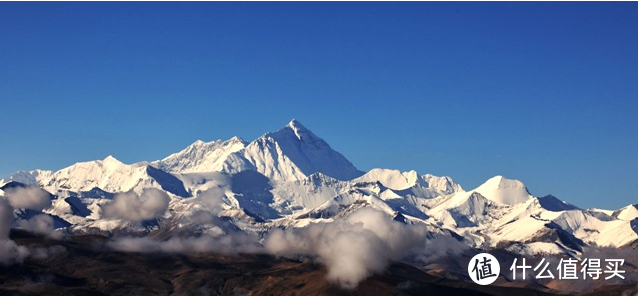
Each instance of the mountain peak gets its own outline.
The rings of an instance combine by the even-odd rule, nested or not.
[[[623,220],[630,221],[638,217],[638,208],[634,205],[629,205],[627,206],[615,211],[612,215],[612,216],[617,218],[618,219]]]
[[[199,139],[179,152],[174,153],[163,159],[151,162],[151,165],[168,172],[192,173],[201,172],[210,172],[223,170],[226,159],[232,154],[244,148],[247,143],[242,139],[238,137],[234,137],[228,140],[224,141],[220,139],[214,141],[206,142]]]
[[[497,176],[491,178],[484,183],[481,187],[485,186],[487,189],[487,187],[503,189],[501,188],[525,188],[524,184],[518,180],[514,179],[508,179],[501,175],[497,175]]]
[[[206,144],[206,142],[202,141],[204,140],[199,139],[197,140],[192,144],[190,145],[193,146],[200,146]]]
[[[292,130],[297,138],[302,141],[304,135],[308,134],[312,134],[313,133],[303,126],[300,122],[295,119],[293,119],[287,124],[285,128],[288,128]]]
[[[280,180],[296,180],[303,179],[312,174],[318,172],[339,180],[350,180],[363,175],[360,171],[340,153],[332,149],[329,144],[306,128],[298,121],[294,119],[284,127],[274,132],[267,133],[249,144],[242,155],[247,161],[261,173],[270,178]]]
[[[489,179],[483,184],[474,190],[490,200],[503,204],[511,205],[527,201],[532,198],[524,184],[518,180],[512,179],[508,179],[499,175]]]
[[[311,131],[305,127],[297,120],[293,118],[287,125],[280,129],[274,132],[269,132],[264,135],[259,139],[272,138],[279,142],[295,142],[304,143],[312,146],[323,147],[329,146],[325,141],[316,135]]]
[[[294,119],[292,119],[287,125],[288,127],[295,128],[305,128],[298,120]]]
[[[103,160],[103,164],[121,164],[123,163],[111,155],[109,155]]]
[[[226,141],[224,142],[231,143],[240,143],[245,145],[248,143],[245,140],[240,137],[236,136],[233,136],[233,137]]]
[[[570,210],[579,209],[579,208],[566,202],[561,200],[550,194],[551,195],[548,195],[543,197],[539,197],[538,200],[541,206],[542,207],[547,210],[556,212]]]

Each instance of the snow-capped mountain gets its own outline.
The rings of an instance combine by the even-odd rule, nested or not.
[[[636,205],[629,205],[614,212],[613,212],[611,216],[621,220],[630,221],[635,219],[638,218],[638,209]]]
[[[358,170],[342,155],[333,149],[322,139],[318,137],[296,120],[292,120],[289,124],[276,132],[268,133],[249,143],[236,136],[224,142],[220,140],[209,142],[197,141],[178,153],[173,154],[161,160],[151,162],[151,165],[168,172],[184,174],[191,173],[217,172],[236,173],[247,170],[255,170],[273,180],[281,181],[302,180],[315,173],[320,173],[341,180],[349,180],[364,174]]]
[[[474,190],[476,192],[494,202],[502,204],[511,205],[521,203],[533,198],[529,193],[525,185],[521,181],[507,179],[502,176],[497,176],[490,179]]]
[[[77,163],[54,173],[46,171],[19,172],[11,176],[8,180],[23,181],[27,185],[38,185],[50,192],[55,193],[61,190],[68,190],[77,192],[88,191],[97,188],[110,192],[122,192],[131,191],[140,192],[145,188],[157,188],[165,190],[179,196],[185,197],[189,196],[181,181],[172,175],[149,165],[141,164],[128,165],[121,162],[114,157],[109,155],[103,160],[90,161]]]
[[[227,161],[231,154],[244,149],[247,144],[244,140],[238,137],[234,137],[226,141],[218,140],[210,142],[205,142],[198,140],[181,151],[173,154],[163,159],[149,163],[155,167],[168,172],[177,173],[196,173],[216,171],[225,171],[230,168],[225,167],[229,164]]]
[[[19,171],[12,174],[12,175],[5,179],[0,180],[0,184],[4,184],[8,183],[12,181],[21,183],[27,185],[39,184],[40,180],[44,180],[50,178],[53,173],[52,171],[45,170],[41,170],[37,170],[29,171]]]
[[[517,180],[511,180],[498,176],[490,179],[477,188],[468,192],[461,192],[442,198],[440,203],[427,212],[431,217],[433,223],[441,223],[445,227],[462,235],[476,246],[487,247],[510,247],[522,252],[533,253],[579,252],[583,246],[590,245],[620,247],[638,240],[638,236],[628,221],[620,219],[607,219],[589,211],[581,210],[552,196],[538,198],[530,196],[524,184]]]
[[[197,141],[181,151],[156,161],[125,164],[110,156],[105,159],[78,163],[55,172],[45,171],[18,172],[0,182],[0,187],[10,181],[39,186],[58,196],[45,212],[67,222],[69,232],[85,233],[152,232],[157,236],[196,231],[222,231],[210,224],[210,212],[225,221],[224,227],[259,232],[275,227],[302,227],[315,223],[329,223],[347,216],[361,207],[373,207],[404,223],[426,225],[432,238],[446,236],[461,241],[469,247],[486,248],[504,248],[510,251],[525,254],[552,253],[578,254],[586,246],[622,247],[637,242],[638,208],[633,205],[614,211],[592,209],[584,210],[552,196],[538,198],[531,195],[522,181],[495,176],[473,190],[466,191],[450,177],[378,168],[362,173],[341,154],[295,119],[280,130],[265,134],[249,143],[237,137],[209,142]],[[156,188],[166,192],[170,199],[166,213],[141,225],[105,216],[104,207],[120,192],[143,194],[146,188]],[[205,220],[200,218],[202,212],[208,213]]]
[[[353,164],[338,152],[334,150],[322,139],[318,137],[296,120],[292,120],[287,126],[273,133],[268,133],[255,140],[246,147],[242,156],[254,166],[256,170],[271,179],[287,181],[304,179],[314,173],[318,172],[339,180],[350,180],[364,173],[355,168]]]

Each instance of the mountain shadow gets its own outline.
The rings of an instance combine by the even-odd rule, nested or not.
[[[162,189],[181,197],[189,197],[192,195],[188,192],[187,192],[182,181],[181,181],[176,177],[171,174],[158,169],[148,165],[146,170],[148,175],[154,179],[160,185]]]
[[[231,176],[231,190],[235,193],[235,197],[246,214],[261,221],[271,219],[275,219],[281,217],[279,213],[269,206],[274,202],[274,197],[271,191],[272,187],[268,178],[257,171],[248,170],[246,171],[240,172]]]

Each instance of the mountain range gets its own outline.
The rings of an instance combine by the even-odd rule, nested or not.
[[[580,256],[585,248],[600,247],[620,249],[635,246],[638,242],[638,209],[634,204],[617,210],[583,209],[552,196],[533,197],[521,181],[497,175],[476,188],[467,191],[450,177],[378,168],[365,172],[359,170],[339,152],[295,119],[280,130],[268,133],[250,142],[237,137],[209,142],[197,141],[180,151],[155,161],[126,164],[109,155],[105,159],[77,163],[57,171],[34,170],[17,172],[0,181],[0,196],[11,188],[35,186],[51,193],[51,206],[41,212],[53,218],[57,231],[72,234],[101,234],[111,236],[134,234],[162,239],[194,233],[226,232],[235,230],[262,235],[273,228],[293,229],[345,219],[361,208],[373,208],[404,224],[426,227],[428,240],[449,239],[459,243],[446,246],[450,248],[497,249],[526,256],[550,255]],[[106,209],[116,196],[125,192],[138,195],[143,203],[149,187],[164,192],[169,198],[166,211],[140,223],[119,217],[108,216]],[[215,217],[206,220],[196,219],[203,210]],[[14,226],[18,225],[22,216],[16,214]]]

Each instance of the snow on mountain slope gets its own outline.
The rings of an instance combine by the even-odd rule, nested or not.
[[[607,221],[603,222],[604,226],[599,229],[582,229],[586,232],[592,232],[594,233],[584,238],[584,241],[592,245],[598,246],[621,247],[637,241],[638,239],[637,228],[636,230],[635,220],[631,221],[614,220],[612,221]]]
[[[590,208],[585,210],[584,211],[602,221],[610,221],[616,219],[616,218],[612,216],[614,212],[615,211],[594,208]]]
[[[358,205],[366,205],[386,213],[394,217],[401,216],[405,219],[412,220],[412,219],[423,222],[429,218],[424,212],[425,208],[423,203],[426,199],[415,197],[405,198],[393,190],[386,187],[378,181],[372,182],[357,182],[351,181],[347,182],[337,181],[334,192],[339,193],[329,197],[329,192],[324,189],[322,197],[313,200],[314,205],[323,200],[324,202],[313,208],[299,208],[298,214],[294,214],[298,219],[303,218],[319,218],[326,219],[331,218],[343,211],[347,211]]]
[[[512,252],[526,256],[530,256],[552,254],[562,254],[565,250],[563,246],[557,243],[541,242],[533,242],[524,244],[521,243],[513,244],[505,249]]]
[[[302,215],[310,210],[315,210],[323,205],[333,209],[337,205],[344,206],[349,205],[358,200],[372,198],[376,199],[374,205],[385,211],[390,208],[392,213],[399,213],[424,220],[429,217],[423,212],[427,207],[428,199],[446,194],[435,189],[424,187],[428,185],[414,171],[402,174],[398,171],[377,169],[365,176],[348,181],[341,181],[321,173],[315,173],[301,180],[272,182],[261,190],[269,190],[272,194],[272,201],[268,206],[282,215]],[[407,188],[400,190],[389,188],[376,179],[383,179],[385,183],[391,184],[396,188]],[[336,196],[340,196],[338,203],[331,202]],[[411,184],[406,182],[412,174]],[[330,214],[324,213],[318,216],[326,217]],[[395,184],[391,183],[394,177]],[[446,180],[453,182],[448,177]],[[408,178],[404,178],[407,174]]]
[[[538,199],[542,207],[548,210],[553,211],[564,211],[569,210],[580,209],[579,208],[564,201],[562,201],[555,197],[551,195],[548,195],[544,197],[539,197]]]
[[[348,211],[352,206],[363,203],[392,215],[402,215],[416,221],[427,221],[461,234],[474,246],[486,245],[493,247],[519,242],[544,243],[548,251],[565,250],[576,253],[584,241],[588,243],[599,243],[610,246],[621,246],[635,239],[629,223],[616,222],[605,224],[592,215],[579,216],[572,213],[582,213],[576,208],[570,211],[553,208],[548,211],[547,204],[543,205],[543,199],[530,197],[524,185],[518,181],[501,178],[493,178],[477,189],[469,192],[459,191],[449,195],[422,186],[430,185],[425,178],[411,180],[398,171],[377,169],[353,181],[340,181],[320,173],[314,174],[302,180],[290,181],[263,182],[263,186],[242,192],[234,187],[240,206],[248,210],[248,214],[265,220],[294,214],[298,219],[281,221],[278,225],[306,225],[306,219],[332,219],[342,211]],[[443,180],[444,186],[438,187],[449,191],[461,188],[447,177],[436,177],[429,175],[429,180]],[[622,239],[609,234],[615,231],[626,233]],[[271,192],[261,197],[250,197],[258,192]],[[403,188],[410,185],[414,186],[399,191],[390,187]],[[591,229],[600,229],[598,233],[592,233]],[[424,195],[416,189],[428,191]],[[483,196],[478,189],[491,197]],[[591,221],[584,224],[580,220]],[[385,186],[384,182],[392,187]]]
[[[109,155],[103,160],[81,162],[60,170],[56,172],[49,177],[41,181],[43,188],[51,192],[57,192],[58,189],[67,189],[77,191],[87,191],[93,188],[98,187],[111,192],[127,191],[137,186],[140,180],[146,179],[146,169],[142,166],[128,166]],[[147,183],[142,185],[151,185]]]
[[[132,190],[136,192],[140,192],[145,188],[151,187],[163,189],[174,194],[182,196],[188,196],[182,182],[172,175],[151,166],[138,164],[128,165],[121,162],[112,156],[108,156],[103,160],[85,162],[81,162],[60,170],[54,173],[47,178],[42,178],[39,182],[43,188],[50,192],[57,192],[58,190],[89,191],[97,187],[109,192],[123,192]]]
[[[517,180],[507,179],[502,176],[495,176],[477,188],[472,190],[495,202],[503,204],[511,205],[527,201],[532,198],[524,184]]]
[[[426,182],[428,187],[443,193],[447,194],[451,194],[457,192],[463,191],[463,188],[458,184],[450,177],[446,176],[436,176],[429,174],[422,175],[422,179]]]
[[[492,247],[504,242],[550,242],[559,243],[564,248],[573,248],[578,251],[578,245],[589,244],[604,246],[620,247],[637,239],[638,237],[627,221],[618,220],[602,221],[586,211],[577,209],[560,211],[552,211],[545,209],[537,199],[533,198],[525,202],[512,205],[501,205],[498,211],[488,211],[487,216],[492,218],[479,225],[480,231],[489,235]]]
[[[317,207],[303,214],[298,216],[298,218],[320,218],[325,219],[329,218],[333,219],[337,216],[347,214],[348,211],[354,207],[369,206],[392,216],[397,215],[397,210],[393,208],[381,199],[379,195],[383,189],[379,183],[366,183],[333,197]]]
[[[531,197],[517,203],[493,201],[475,190],[468,192],[459,192],[453,195],[440,197],[435,200],[436,204],[426,213],[432,217],[430,221],[461,234],[469,241],[478,247],[486,243],[490,248],[515,243],[528,243],[541,242],[560,245],[560,248],[547,248],[547,252],[559,250],[569,250],[569,252],[579,252],[581,247],[586,244],[596,244],[602,246],[620,247],[636,240],[638,236],[628,221],[614,220],[603,221],[588,212],[576,208],[569,210],[549,210],[541,204],[543,200]],[[520,191],[524,186],[515,183],[516,186],[503,186],[508,192],[512,187]],[[497,196],[499,192],[483,190]],[[529,251],[523,247],[516,247],[522,250]]]
[[[565,230],[589,244],[594,244],[600,246],[606,246],[619,247],[638,239],[638,234],[632,229],[631,224],[626,221],[620,220],[602,221],[584,211],[576,210],[562,211],[560,215],[553,219],[553,222],[560,226]]]
[[[41,180],[49,178],[53,173],[52,171],[44,170],[35,170],[31,171],[19,171],[12,174],[12,175],[5,179],[0,180],[0,186],[1,186],[12,181],[18,182],[27,185],[34,185],[39,184]]]
[[[184,185],[184,187],[188,189],[191,194],[196,196],[200,193],[212,188],[225,187],[230,187],[230,175],[226,173],[222,172],[205,172],[203,173],[176,173],[175,175]]]
[[[205,142],[198,140],[181,151],[173,154],[163,159],[152,162],[150,164],[160,169],[168,172],[191,173],[221,171],[225,169],[224,165],[230,155],[243,149],[247,144],[244,140],[238,137],[234,137],[226,141],[216,140],[218,141]]]
[[[409,201],[414,204],[419,203],[416,199],[430,199],[458,192],[463,190],[460,185],[456,184],[452,178],[446,176],[440,177],[429,174],[419,176],[416,171],[402,172],[396,170],[375,168],[358,178],[352,180],[349,182],[356,184],[356,183],[377,182],[390,189],[396,194]],[[421,201],[421,205],[429,204],[429,202]]]
[[[635,219],[638,218],[638,208],[634,205],[629,205],[614,212],[612,215],[614,217],[621,220],[630,221]]]
[[[184,149],[161,160],[154,161],[150,164],[167,172],[183,174],[191,173],[222,172],[233,174],[248,170],[254,170],[275,181],[295,181],[302,180],[317,172],[339,180],[350,180],[360,176],[364,173],[356,169],[353,164],[338,152],[334,150],[322,139],[318,137],[296,120],[292,120],[288,125],[278,131],[265,134],[249,143],[237,137],[224,141],[219,140],[212,142],[197,141]]]
[[[321,173],[315,173],[302,180],[283,182],[277,182],[272,191],[274,198],[274,202],[273,207],[283,214],[294,214],[309,209],[314,209],[342,192],[347,190],[349,183],[332,178]]]
[[[615,210],[611,210],[596,208],[590,208],[586,211],[593,212],[603,214],[611,217],[613,215],[614,211]]]
[[[419,177],[415,171],[405,172],[401,172],[397,170],[376,168],[371,170],[363,175],[351,181],[356,182],[373,182],[378,181],[386,187],[397,190],[401,190],[409,188],[416,185],[416,184],[419,179]]]
[[[476,192],[461,192],[456,194],[446,202],[431,210],[429,213],[445,223],[451,224],[456,228],[471,227],[475,227],[483,223],[487,222],[490,217],[488,213],[488,209],[495,206],[493,202]]]
[[[492,247],[504,241],[523,241],[543,229],[546,222],[539,222],[529,217],[535,212],[543,210],[535,199],[527,191],[524,185],[519,181],[506,179],[500,175],[490,179],[476,189],[466,192],[461,190],[449,195],[445,195],[432,200],[426,213],[432,217],[431,222],[463,234],[469,241],[473,242],[474,246],[480,246],[486,243]],[[521,229],[519,225],[514,228],[511,223],[521,220],[530,220],[535,227]],[[497,232],[499,234],[493,236],[489,234]],[[536,206],[531,205],[535,202]]]
[[[416,196],[409,195],[405,196],[402,194],[407,191],[396,191],[388,188],[380,192],[378,195],[381,200],[397,213],[402,215],[409,216],[423,220],[427,220],[429,217],[425,212],[426,209],[427,199],[420,198]]]
[[[253,165],[256,170],[271,179],[284,181],[291,180],[301,180],[314,173],[319,172],[339,180],[350,180],[360,176],[364,173],[356,169],[353,164],[338,152],[334,150],[322,139],[316,136],[297,121],[293,119],[287,126],[275,132],[266,134],[247,145],[243,151],[242,156]]]

